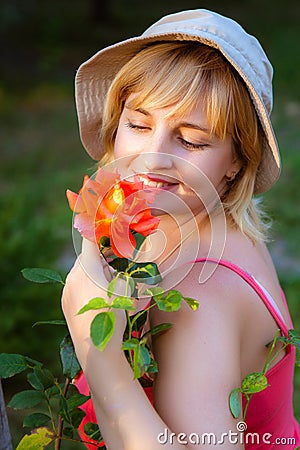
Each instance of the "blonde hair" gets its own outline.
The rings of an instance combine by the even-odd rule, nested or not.
[[[228,133],[232,136],[234,153],[241,163],[241,169],[232,182],[228,182],[228,188],[222,198],[223,207],[232,224],[240,228],[242,232],[255,242],[265,238],[267,226],[257,203],[253,198],[255,179],[261,158],[263,133],[249,93],[241,77],[219,51],[206,45],[190,41],[173,41],[152,44],[141,51],[125,64],[114,79],[107,94],[101,133],[102,143],[106,151],[105,162],[112,157],[115,138],[120,116],[127,98],[133,93],[137,94],[129,107],[137,108],[143,105],[152,108],[160,108],[175,105],[172,114],[182,115],[193,108],[199,101],[200,96],[206,106],[207,119],[211,129],[211,133],[223,140]]]

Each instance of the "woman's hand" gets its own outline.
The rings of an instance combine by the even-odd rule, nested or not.
[[[62,307],[80,364],[84,369],[87,354],[93,344],[90,338],[90,326],[93,319],[100,311],[89,311],[79,315],[76,313],[93,298],[98,297],[103,297],[109,302],[106,292],[108,284],[105,274],[109,275],[111,269],[103,258],[102,258],[96,245],[84,239],[81,253],[67,277],[62,297]],[[114,334],[106,348],[102,353],[108,354],[113,349],[121,349],[123,335],[126,325],[126,317],[124,311],[120,310],[115,310],[117,320]],[[116,288],[115,294],[125,294],[125,283],[122,279]]]

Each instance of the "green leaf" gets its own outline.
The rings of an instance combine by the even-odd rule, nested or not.
[[[78,315],[90,310],[96,310],[109,307],[111,306],[109,304],[104,298],[98,297],[91,299],[88,303],[79,310]]]
[[[164,290],[161,287],[157,286],[158,287],[149,288],[144,291],[144,295],[149,295],[153,297],[155,301],[156,300],[160,300],[164,294]]]
[[[47,321],[39,321],[34,323],[33,326],[46,325],[62,325],[66,326],[66,321],[64,320],[49,320]]]
[[[148,366],[146,370],[147,373],[157,373],[158,371],[158,367],[156,362],[152,357],[150,363]]]
[[[171,328],[174,325],[171,323],[162,323],[152,328],[146,332],[143,336],[143,338],[149,335],[155,335],[159,333],[163,332]]]
[[[38,366],[33,369],[33,370],[38,380],[39,380],[43,387],[43,389],[47,389],[51,387],[55,382],[54,376],[53,375],[49,370],[44,368],[40,366]]]
[[[115,286],[118,279],[117,277],[113,278],[109,283],[107,289],[107,294],[109,298],[111,298],[115,291]]]
[[[59,387],[55,384],[46,390],[46,393],[49,398],[56,398],[60,396],[61,395],[61,391],[65,388],[64,387],[61,383],[60,386],[60,390]]]
[[[70,411],[70,418],[72,426],[76,429],[77,429],[82,421],[86,414],[84,411],[78,408],[77,408]]]
[[[230,410],[234,418],[236,418],[240,417],[241,411],[240,392],[240,388],[235,388],[230,394],[229,400]]]
[[[133,321],[138,314],[138,318],[135,320],[133,328],[134,331],[139,332],[139,330],[141,330],[145,323],[147,319],[148,315],[148,311],[141,311],[131,316],[131,321]]]
[[[91,326],[91,337],[94,344],[100,351],[103,351],[113,334],[115,327],[116,317],[113,311],[103,312],[98,314],[93,320]]]
[[[295,330],[291,329],[290,331],[289,329],[288,335],[290,339],[290,343],[295,346],[296,346],[297,349],[300,350],[300,337],[299,333]]]
[[[64,284],[64,282],[60,274],[56,271],[51,269],[39,268],[25,268],[21,271],[24,278],[30,281],[38,283],[57,283]]]
[[[31,429],[39,427],[45,425],[50,421],[50,417],[48,415],[40,413],[35,413],[31,414],[26,417],[25,418],[23,422],[23,426],[30,427]]]
[[[13,376],[24,371],[30,367],[26,357],[23,356],[18,354],[13,354],[1,353],[0,356],[0,378],[8,378]]]
[[[76,377],[76,375],[82,370],[76,356],[73,344],[71,339],[68,334],[62,341],[60,345],[60,354],[63,370],[63,374],[70,380]]]
[[[38,405],[39,404],[44,400],[45,400],[45,396],[43,392],[34,390],[25,390],[14,395],[8,404],[8,406],[14,409],[24,409],[31,408]]]
[[[46,448],[49,444],[55,440],[55,436],[51,430],[45,427],[35,429],[31,435],[25,435],[17,446],[16,450],[42,450]]]
[[[122,346],[122,350],[129,350],[127,351],[134,350],[139,344],[139,340],[135,338],[131,338],[123,342]]]
[[[66,438],[72,439],[74,435],[74,430],[73,426],[64,426],[63,429],[62,434],[63,432],[63,436],[68,437]]]
[[[138,281],[144,282],[144,283],[152,285],[161,282],[162,280],[160,273],[156,264],[151,262],[144,262],[142,263],[134,263],[127,271],[128,275],[129,273],[132,278],[138,279]]]
[[[47,389],[52,386],[53,386],[54,382],[55,382],[53,374],[47,369],[45,369],[40,366],[36,366],[35,368],[34,366],[33,372],[31,372],[27,375],[27,379],[28,381],[34,389],[41,390]]]
[[[266,377],[263,373],[259,372],[255,372],[246,376],[242,381],[242,386],[241,391],[245,394],[253,394],[262,391],[268,387],[268,381]]]
[[[157,299],[157,295],[153,297],[156,302],[159,309],[166,312],[178,311],[181,305],[182,295],[179,291],[175,290],[169,290],[166,296],[162,296],[161,298]]]
[[[119,309],[123,309],[129,311],[133,311],[137,308],[134,307],[133,300],[131,297],[125,296],[117,296],[119,297],[115,297],[111,305],[112,308]]]
[[[183,299],[188,305],[192,310],[196,311],[199,307],[199,302],[196,300],[192,298],[187,297],[183,297]]]
[[[90,439],[92,439],[100,442],[101,441],[103,440],[99,427],[97,423],[89,422],[84,425],[84,431]]]
[[[151,361],[150,353],[149,353],[148,349],[139,343],[134,350],[134,360],[133,364],[134,378],[136,379],[141,377],[146,371]]]
[[[67,405],[68,411],[70,411],[75,408],[77,408],[83,404],[90,399],[90,396],[88,396],[81,394],[74,394],[68,399],[67,400]]]
[[[59,402],[59,411],[64,421],[65,421],[69,424],[71,423],[71,419],[69,414],[67,402],[66,398],[62,395],[60,395]]]
[[[31,367],[34,366],[41,366],[44,364],[40,362],[33,359],[29,357],[25,356],[27,362],[29,363]]]
[[[134,232],[134,238],[136,242],[135,249],[133,256],[134,259],[135,257],[138,252],[138,251],[145,240],[146,238],[147,237],[137,232]]]
[[[123,258],[117,257],[112,261],[110,262],[110,266],[111,266],[118,272],[125,272],[130,262],[127,258]]]

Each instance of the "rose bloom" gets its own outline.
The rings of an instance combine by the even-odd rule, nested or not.
[[[154,190],[149,188],[145,189],[142,181],[137,180],[131,181],[121,180],[119,174],[108,172],[103,169],[99,169],[94,180],[85,175],[83,185],[78,194],[69,190],[66,193],[70,208],[73,212],[77,213],[74,219],[74,226],[80,233],[85,238],[99,245],[101,238],[105,236],[110,239],[111,249],[116,256],[128,258],[132,257],[136,244],[133,232],[137,232],[145,236],[147,236],[155,231],[158,227],[159,219],[151,215],[149,204],[153,202],[154,198]]]

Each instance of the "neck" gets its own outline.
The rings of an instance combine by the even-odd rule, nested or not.
[[[160,223],[157,231],[146,239],[139,255],[139,260],[156,262],[159,266],[161,273],[170,269],[187,261],[192,257],[196,258],[200,251],[200,233],[201,235],[201,246],[204,247],[204,243],[207,239],[206,237],[209,233],[210,224],[207,215],[202,213],[196,216],[189,217],[183,216],[176,217],[176,220],[172,217],[166,214],[160,217]]]

